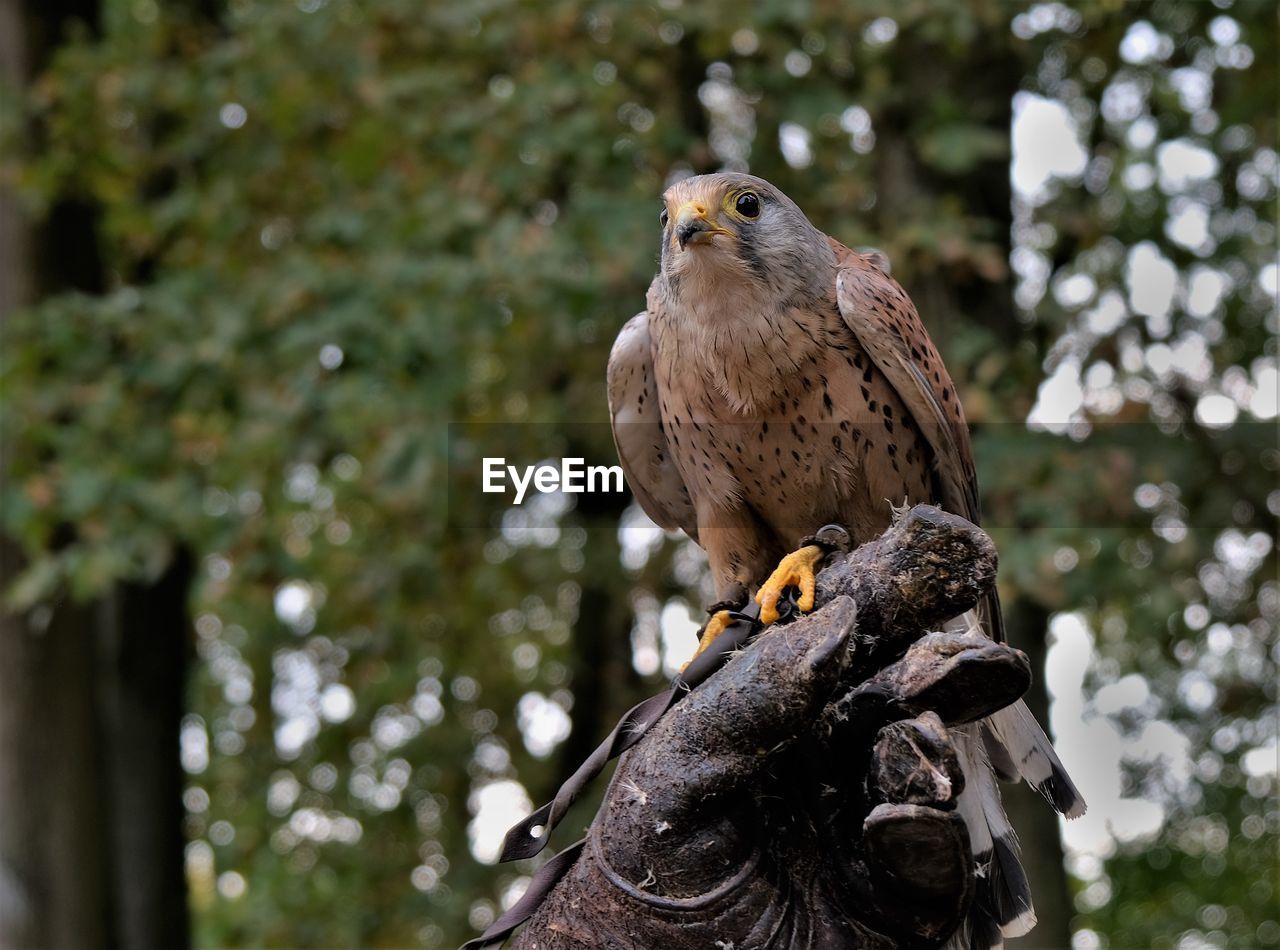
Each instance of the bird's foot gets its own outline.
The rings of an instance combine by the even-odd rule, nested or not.
[[[795,604],[801,612],[811,611],[814,605],[817,566],[827,553],[827,548],[818,544],[809,544],[783,558],[771,575],[760,588],[755,598],[760,607],[760,622],[766,625],[774,623],[780,616],[777,606],[787,587],[796,587],[800,593]]]
[[[712,614],[700,632],[700,639],[696,650],[693,656],[694,659],[711,646],[715,640],[733,621],[730,610],[722,609]]]
[[[699,642],[694,654],[681,668],[682,672],[695,659],[711,646],[723,631],[734,622],[734,613],[741,609],[742,601],[721,601],[708,608],[709,618],[705,625],[698,631]]]

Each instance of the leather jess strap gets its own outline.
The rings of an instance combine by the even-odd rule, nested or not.
[[[583,791],[611,760],[635,745],[670,708],[722,666],[733,652],[745,646],[761,629],[759,604],[751,602],[741,611],[730,611],[730,622],[717,637],[713,648],[705,649],[674,679],[670,688],[638,704],[626,713],[607,737],[560,788],[554,799],[511,828],[506,835],[500,861],[506,862],[534,857],[544,849],[553,831]],[[501,943],[518,927],[531,917],[554,886],[573,865],[584,846],[585,838],[562,850],[536,871],[524,895],[480,936],[462,945],[461,950],[475,950]],[[785,621],[796,612],[793,596],[779,603],[780,620]]]

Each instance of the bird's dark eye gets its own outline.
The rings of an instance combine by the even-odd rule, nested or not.
[[[754,218],[758,216],[760,211],[759,199],[757,195],[751,192],[745,192],[736,199],[736,211],[741,215],[748,218]]]
[[[669,215],[668,211],[664,208],[660,213],[660,222],[661,226],[665,229],[668,223],[669,219]]]

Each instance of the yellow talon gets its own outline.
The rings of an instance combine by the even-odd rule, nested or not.
[[[681,667],[682,672],[695,659],[710,646],[713,642],[733,621],[728,610],[721,610],[711,616],[702,631],[698,646],[690,660]]]
[[[761,608],[759,620],[766,625],[774,623],[778,618],[777,604],[786,588],[791,586],[798,587],[800,594],[796,604],[803,613],[813,610],[816,585],[816,566],[825,554],[823,548],[811,544],[784,557],[769,578],[760,588],[755,599]]]

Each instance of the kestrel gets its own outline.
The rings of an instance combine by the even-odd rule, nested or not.
[[[740,607],[755,593],[765,623],[777,617],[773,608],[786,585],[799,587],[801,610],[813,609],[813,575],[822,550],[809,544],[788,555],[797,542],[828,522],[844,525],[858,544],[876,537],[890,525],[894,505],[932,503],[976,523],[979,519],[978,492],[968,430],[955,386],[911,301],[876,254],[857,253],[820,232],[785,194],[762,179],[743,174],[714,174],[679,180],[663,196],[660,268],[647,293],[647,309],[626,322],[614,345],[608,365],[608,392],[615,442],[628,483],[642,508],[661,528],[682,530],[706,550],[719,600],[703,633],[703,649],[727,623],[726,607]],[[953,945],[990,948],[1033,927],[1035,917],[1014,834],[1003,811],[993,772],[1005,780],[1026,779],[1068,818],[1084,813],[1085,804],[1039,726],[1021,702],[957,735],[968,783],[959,801],[981,872],[970,921]],[[978,610],[989,636],[1003,641],[1000,607],[994,592]],[[955,621],[978,624],[978,616]]]

